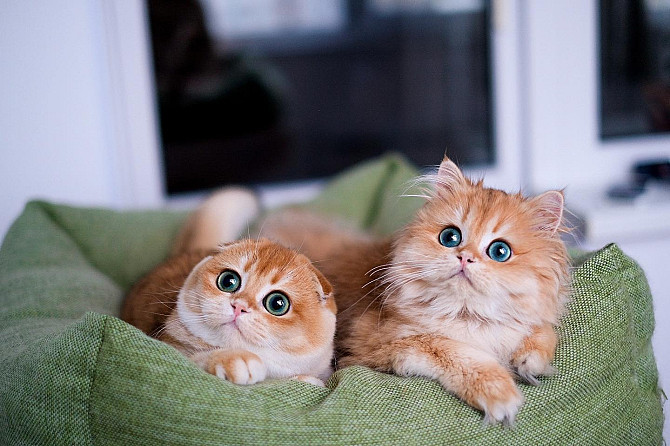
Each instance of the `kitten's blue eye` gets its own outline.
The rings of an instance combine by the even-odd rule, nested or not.
[[[241,279],[239,275],[234,271],[230,270],[226,270],[221,273],[217,278],[216,283],[219,290],[230,293],[237,291],[240,287],[241,283]]]
[[[493,260],[499,262],[503,262],[507,261],[511,257],[512,253],[511,247],[505,241],[498,240],[491,243],[487,251],[488,256]]]
[[[281,316],[285,314],[289,311],[290,306],[290,302],[287,296],[280,292],[275,291],[267,295],[263,300],[263,305],[266,310],[271,314],[275,316]]]
[[[458,228],[451,226],[453,227],[448,227],[442,230],[439,235],[439,241],[443,246],[448,247],[455,247],[459,245],[462,240],[462,236],[461,232]]]

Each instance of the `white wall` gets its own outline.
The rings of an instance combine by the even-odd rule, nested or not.
[[[0,214],[0,234],[19,212],[28,197],[41,197],[78,203],[116,204],[115,177],[112,171],[108,129],[105,123],[106,104],[104,100],[102,39],[100,33],[99,15],[93,2],[84,0],[36,1],[4,0],[0,3],[0,113],[0,192],[2,207]]]
[[[159,204],[161,200],[158,157],[151,104],[152,91],[149,84],[144,29],[142,1],[126,1],[124,10],[132,13],[123,35],[115,35],[117,23],[110,23],[109,17],[120,18],[108,12],[118,2],[87,0],[1,0],[0,5],[0,191],[0,238],[30,198],[41,198],[75,204],[123,207]],[[130,67],[136,75],[132,80],[123,79]],[[123,43],[136,47],[131,51],[124,51]],[[143,144],[142,150],[135,150],[133,144]],[[110,52],[123,51],[123,57]],[[141,90],[128,91],[129,85]],[[139,64],[134,67],[123,66],[132,63]],[[141,121],[140,129],[132,128]],[[134,131],[129,139],[129,130]]]

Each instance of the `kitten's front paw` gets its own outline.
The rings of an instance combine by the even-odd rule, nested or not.
[[[500,422],[506,425],[513,425],[517,413],[523,403],[524,397],[517,387],[509,373],[501,368],[497,368],[478,374],[477,379],[473,384],[475,391],[474,399],[476,404],[485,414],[484,423],[494,424]]]
[[[266,378],[267,370],[261,359],[255,354],[247,351],[241,350],[228,351],[224,350],[214,350],[209,356],[205,369],[207,372],[237,384],[245,385],[252,384],[262,381]]]
[[[556,371],[550,364],[554,357],[557,344],[557,336],[551,324],[544,324],[533,328],[532,332],[525,338],[519,347],[513,354],[511,360],[511,364],[516,371],[517,375],[523,380],[532,385],[537,385],[541,383],[536,378],[541,375],[553,375]]]
[[[539,385],[540,383],[537,378],[540,375],[546,376],[555,374],[556,371],[554,367],[550,365],[551,358],[543,352],[536,350],[527,350],[529,351],[518,352],[512,359],[512,365],[516,371],[517,375],[523,380],[529,384],[534,385]]]

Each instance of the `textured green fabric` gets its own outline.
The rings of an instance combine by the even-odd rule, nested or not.
[[[404,196],[418,193],[415,181],[418,171],[398,155],[388,155],[382,159],[365,162],[334,178],[320,195],[303,207],[322,214],[330,215],[348,222],[359,228],[381,235],[389,234],[398,229],[411,219],[417,209],[423,204],[423,200],[415,197]]]
[[[0,254],[0,444],[98,445],[221,444],[539,444],[660,444],[663,420],[657,373],[650,342],[654,322],[649,289],[641,269],[613,244],[580,260],[574,271],[574,295],[560,330],[561,339],[555,363],[559,374],[542,380],[541,387],[520,386],[526,399],[514,429],[482,425],[482,415],[442,390],[436,383],[420,378],[399,378],[356,366],[336,372],[325,389],[294,381],[271,381],[248,387],[234,385],[202,372],[172,348],[150,338],[115,317],[127,286],[167,255],[169,244],[185,215],[171,212],[121,212],[77,208],[34,202],[28,204],[5,238]],[[417,204],[413,199],[394,199],[395,188],[405,189],[414,170],[395,156],[362,166],[338,178],[311,206],[324,206],[348,217],[358,216],[358,224],[384,234],[402,224]],[[360,194],[342,201],[338,195],[361,188]]]

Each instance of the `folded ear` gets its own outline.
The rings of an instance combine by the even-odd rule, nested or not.
[[[448,157],[445,157],[439,167],[436,179],[436,190],[445,190],[449,192],[452,192],[468,184],[468,181],[456,164],[451,161]]]
[[[199,271],[205,263],[212,259],[212,255],[208,255],[192,268],[189,274],[185,280],[178,294],[178,299],[181,299],[184,294],[184,290],[192,288],[197,280]]]
[[[329,281],[325,277],[317,268],[312,265],[311,267],[314,274],[318,292],[320,297],[321,302],[334,314],[338,313],[334,297],[333,296],[333,288]]]
[[[532,199],[530,203],[533,207],[533,214],[535,221],[535,228],[542,231],[547,231],[552,233],[556,232],[561,225],[563,216],[564,204],[564,197],[562,191],[548,191]]]
[[[325,300],[333,296],[333,288],[329,281],[325,277],[316,267],[312,266],[312,270],[316,278],[317,288],[321,299]]]

